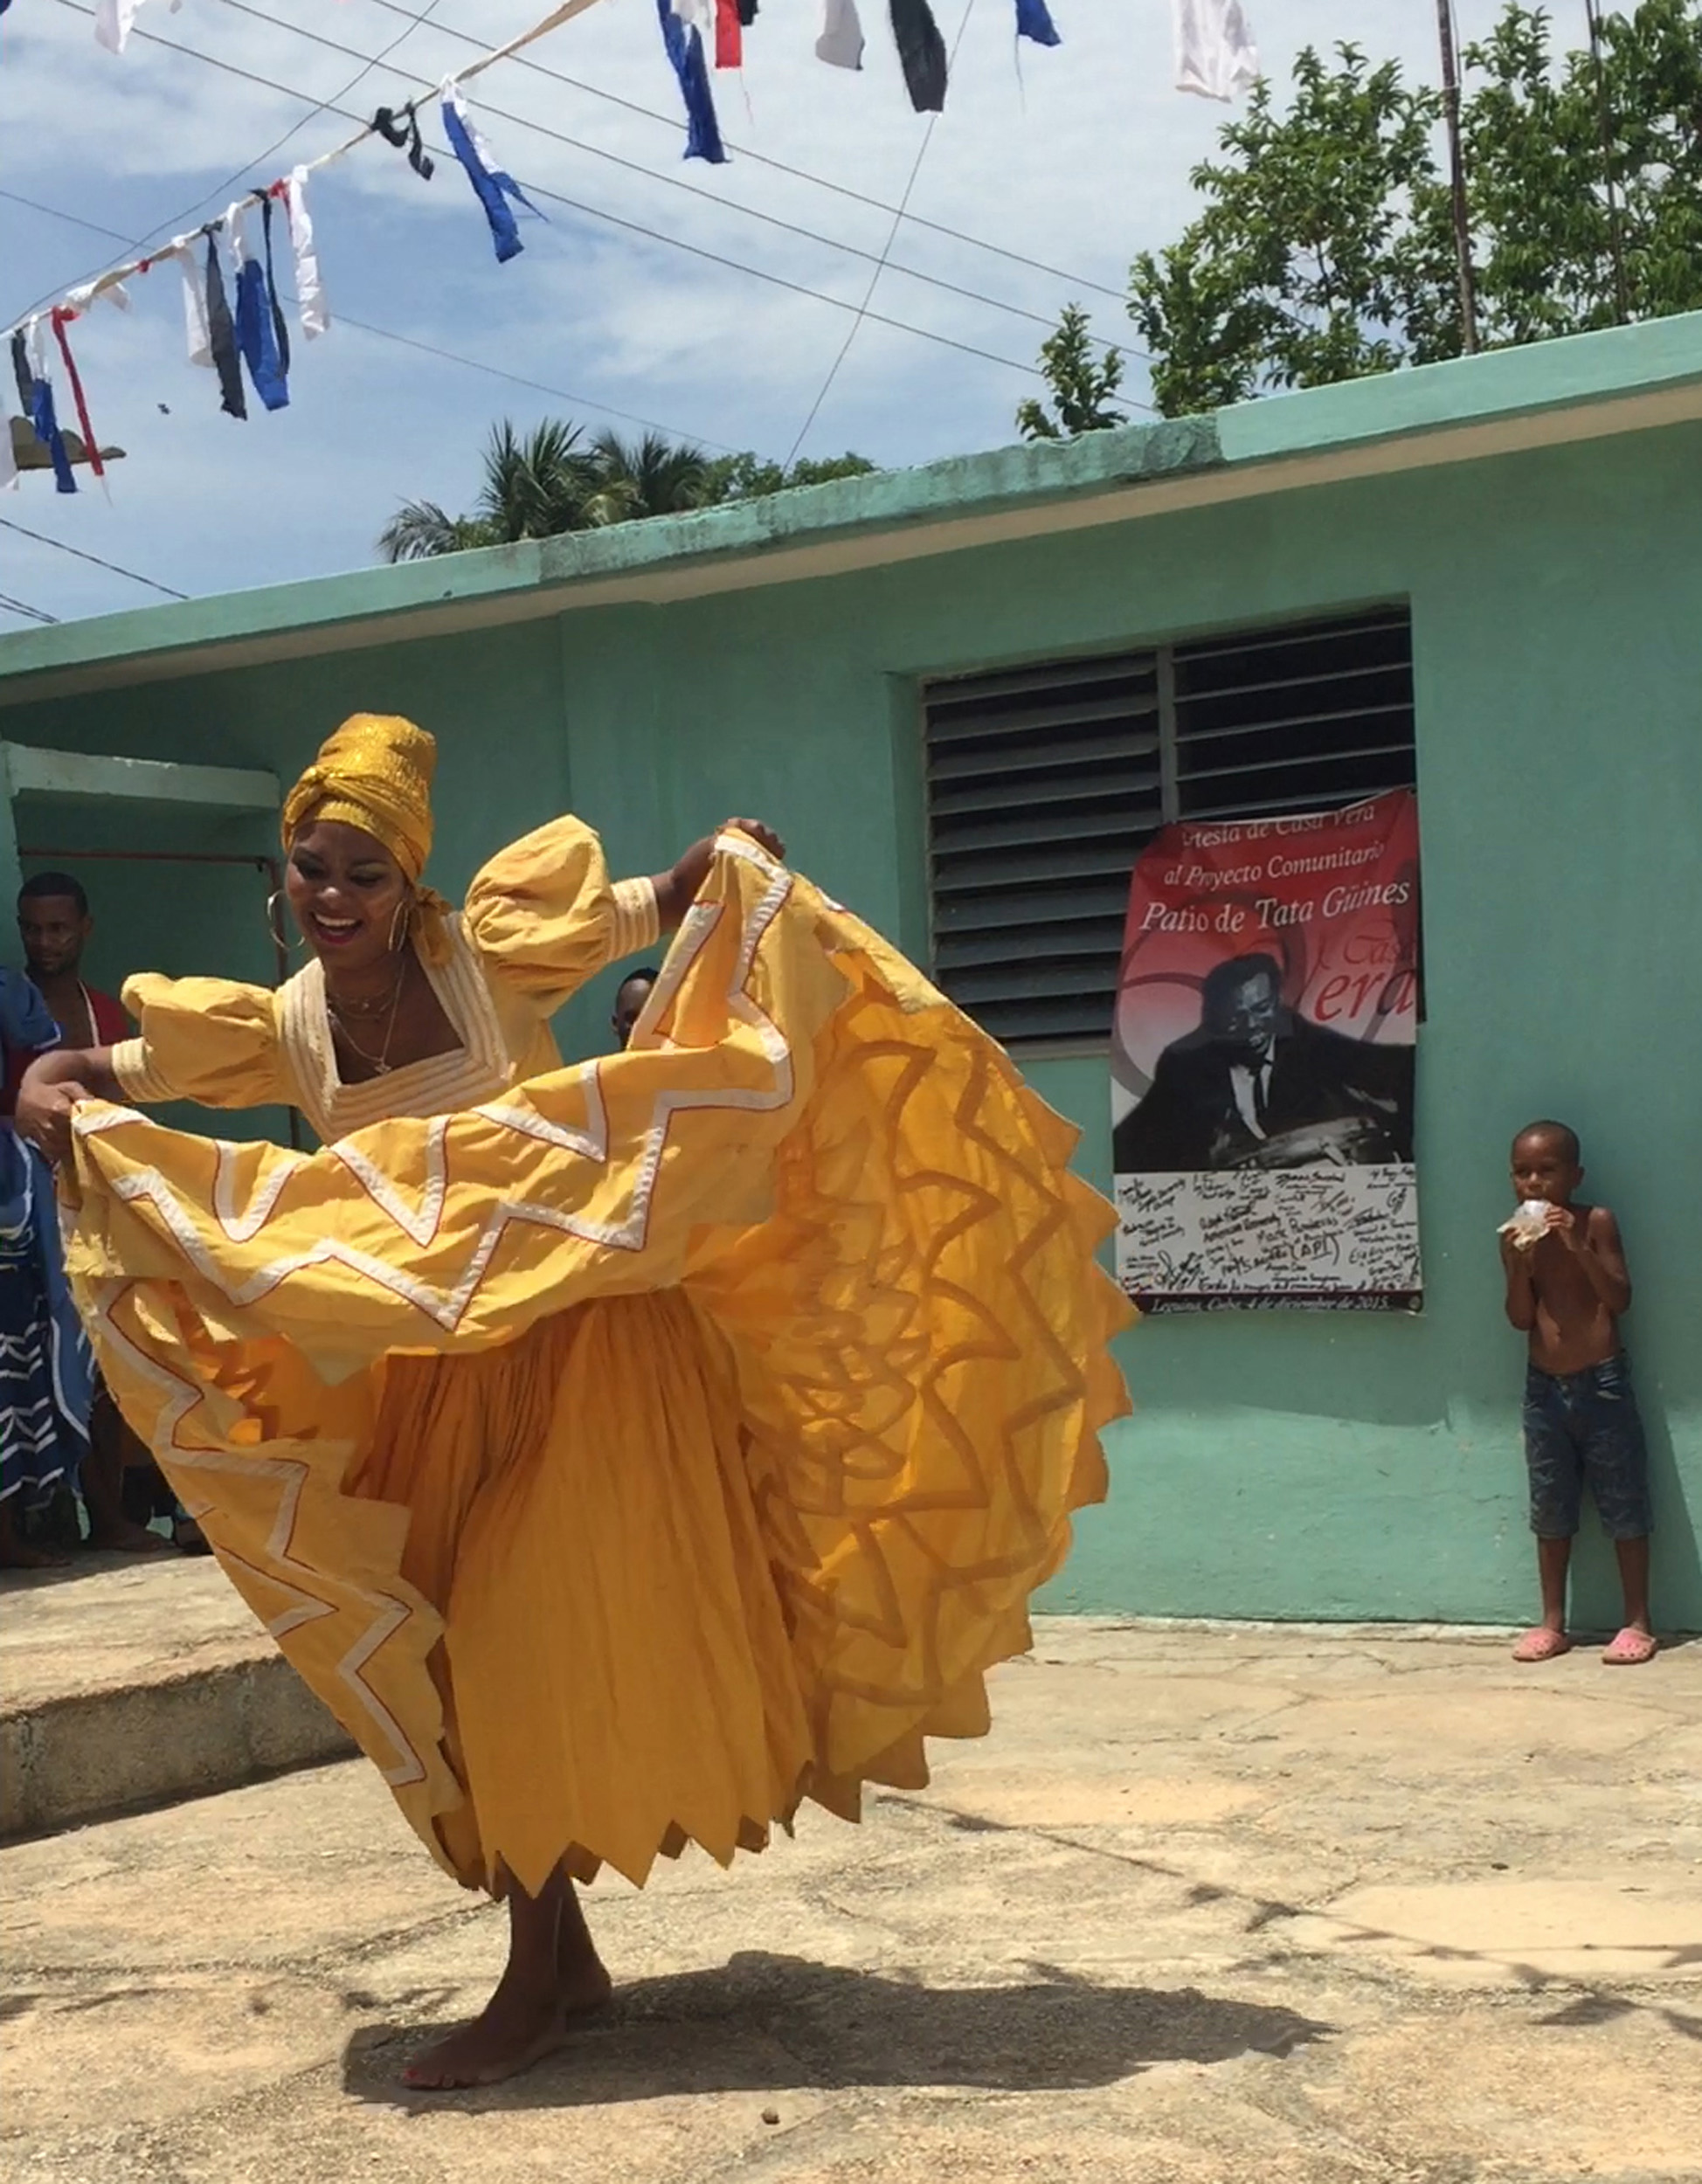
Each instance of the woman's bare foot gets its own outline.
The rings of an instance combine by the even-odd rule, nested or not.
[[[557,1871],[535,1899],[510,1883],[508,1896],[510,1921],[510,1957],[495,1992],[478,2018],[437,2044],[403,2070],[402,2084],[412,2090],[437,2091],[495,2084],[522,2073],[568,2042],[575,2022],[605,2003],[612,1987],[609,1975],[598,1957],[576,1895],[564,1875]]]

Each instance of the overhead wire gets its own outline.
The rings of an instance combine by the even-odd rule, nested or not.
[[[83,549],[34,530],[8,517],[0,516],[0,525],[42,544],[51,547],[180,601],[187,599],[190,595]]]
[[[932,140],[939,114],[931,113],[900,201],[894,212],[886,244],[876,260],[860,308],[793,441],[786,460],[788,468],[793,463],[842,367],[868,314],[890,251],[895,243]],[[965,10],[947,63],[947,73],[954,65],[975,5],[974,0],[965,0]]]
[[[0,591],[0,609],[45,625],[59,625],[59,618]]]
[[[350,316],[338,306],[334,324],[409,348],[439,359],[551,397],[578,408],[593,410],[619,420],[694,443],[716,453],[730,454],[741,452],[698,432],[512,371],[413,335]],[[142,247],[139,240],[124,237],[120,232],[0,186],[0,197],[108,238],[128,247]]]
[[[531,117],[497,106],[481,97],[481,112],[686,195],[698,202],[883,267],[889,265],[889,253],[898,225],[905,219],[914,173],[885,252],[878,253],[752,206],[738,204]],[[890,266],[891,270],[972,302],[1052,328],[1055,318],[908,266]],[[283,22],[246,0],[223,0],[232,10],[347,57],[358,57],[359,51],[299,24]],[[522,56],[515,56],[515,65],[558,80],[556,72]],[[931,140],[936,117],[930,117],[924,144]],[[1098,335],[1090,336],[1099,347],[1113,346]],[[442,35],[446,26],[431,25]]]
[[[1072,287],[1089,290],[1120,303],[1126,300],[1122,291],[907,210],[904,216],[907,225],[924,229],[1051,277]],[[659,124],[677,135],[685,134],[685,125],[672,115],[551,66],[530,55],[515,56],[515,66]],[[723,131],[723,143],[738,157],[869,208],[891,215],[896,208],[884,200],[737,142]],[[483,44],[477,35],[437,19],[431,26],[435,33],[476,47]],[[399,0],[369,0],[369,3],[393,15],[406,13]]]
[[[131,239],[128,246],[142,250],[156,237],[170,235],[207,204],[217,204],[255,168],[265,165],[333,102],[325,100],[312,107],[273,142],[168,220],[156,225],[143,238]],[[434,11],[442,0],[430,0],[418,15],[398,5],[393,11],[406,17],[406,26],[332,97],[335,100],[348,97],[371,72],[388,59]],[[31,305],[23,316],[38,310],[64,291],[55,291]],[[82,280],[96,279],[105,267],[95,267],[69,286],[80,286]]]
[[[848,312],[859,313],[859,305],[787,278],[576,199],[545,186],[529,182],[524,184],[529,195],[775,287]],[[312,94],[137,25],[130,36],[197,59],[220,73],[312,104]],[[869,321],[1033,377],[1043,377],[1038,367],[886,314],[864,310],[861,314]],[[92,17],[93,10],[78,0],[59,0],[59,4],[81,16]],[[352,121],[358,117],[327,101],[319,108]],[[431,149],[444,160],[454,157],[449,150],[433,140]]]

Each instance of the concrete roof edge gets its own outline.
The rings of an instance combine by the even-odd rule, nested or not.
[[[1124,426],[1069,441],[1027,443],[671,517],[143,609],[0,637],[0,678],[15,702],[27,702],[36,678],[56,686],[67,670],[109,670],[128,660],[153,662],[152,674],[203,672],[262,640],[321,631],[342,645],[405,637],[411,617],[441,629],[461,611],[482,625],[538,612],[542,594],[679,569],[758,559],[848,538],[903,535],[974,517],[1086,501],[1250,466],[1270,467],[1272,490],[1295,459],[1587,404],[1702,381],[1702,312],[1252,401],[1210,415]]]
[[[464,605],[488,623],[502,594],[521,595],[689,563],[732,561],[852,536],[895,532],[978,514],[1082,497],[1220,466],[1215,418],[1207,415],[1120,428],[1069,441],[1027,443],[892,472],[880,472],[690,513],[417,562],[377,567],[0,635],[0,682],[163,654],[182,655],[184,673],[217,664],[194,656],[290,631],[372,624],[372,642],[405,634],[406,618],[429,611],[439,628],[445,607]]]
[[[1353,445],[1627,397],[1702,380],[1702,315],[1701,312],[1516,347],[1242,404],[1215,412],[1226,463],[1270,460]]]

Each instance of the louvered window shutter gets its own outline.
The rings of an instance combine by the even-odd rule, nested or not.
[[[1328,808],[1413,781],[1414,750],[1410,625],[1404,610],[931,683],[924,691],[934,978],[951,999],[1005,1043],[1104,1039],[1109,1032],[1131,867],[1143,844],[1167,819],[1221,819]]]

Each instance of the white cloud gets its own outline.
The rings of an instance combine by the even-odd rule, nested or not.
[[[0,513],[197,594],[363,564],[397,499],[418,493],[461,506],[475,490],[479,447],[495,416],[600,415],[342,327],[298,352],[290,411],[239,425],[219,415],[212,377],[184,363],[175,273],[136,282],[132,314],[100,314],[75,336],[97,426],[128,449],[107,505],[97,489],[62,500],[36,474]],[[317,180],[314,202],[332,308],[723,445],[787,452],[852,322],[845,311],[541,198],[550,224],[527,226],[525,254],[497,268],[473,196],[452,161],[423,186],[397,151],[371,143]],[[1038,262],[1043,272],[907,222],[894,261],[1052,321],[1065,301],[1083,301],[1107,339],[1131,334],[1117,301],[1133,252],[1170,240],[1189,214],[1188,170],[1211,151],[1226,112],[1172,91],[1168,0],[1053,0],[1062,47],[1016,46],[1013,0],[974,0],[946,111],[934,128],[910,203],[912,213]],[[534,50],[538,62],[595,88],[580,91],[509,62],[467,88],[495,149],[523,182],[837,299],[861,300],[873,267],[832,245],[881,252],[890,214],[738,155],[723,169],[681,164],[677,97],[650,0],[605,0]],[[33,0],[6,16],[0,98],[9,190],[129,235],[220,211],[228,179],[304,119],[307,103],[135,37],[122,59],[101,52],[78,7]],[[878,1],[865,11],[869,50],[858,76],[820,66],[808,0],[771,0],[747,38],[744,75],[715,83],[723,131],[737,145],[896,205],[928,130],[910,108]],[[1028,377],[872,321],[863,326],[806,444],[899,463],[1006,441]],[[339,93],[360,64],[227,0],[187,0],[180,13],[148,9],[138,26],[317,100]],[[1299,45],[1348,36],[1434,76],[1433,25],[1395,1],[1266,0],[1253,11],[1267,67],[1281,79]],[[540,0],[439,0],[437,15],[345,101],[362,116],[466,62],[454,30],[494,45],[527,26]],[[79,228],[0,198],[6,318],[124,253]],[[874,311],[1029,365],[1047,327],[893,270],[879,283]],[[63,616],[147,603],[142,590],[5,531],[3,589]],[[289,1],[301,29],[373,55],[406,26],[377,0]],[[321,114],[250,180],[336,144],[350,124]],[[638,174],[523,125],[536,121],[649,171]],[[934,0],[949,45],[963,19],[962,0]],[[1496,0],[1468,0],[1466,36],[1492,19]],[[741,206],[814,232],[820,242],[744,218]]]

